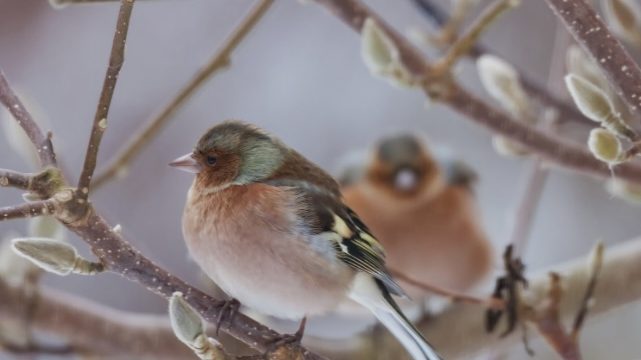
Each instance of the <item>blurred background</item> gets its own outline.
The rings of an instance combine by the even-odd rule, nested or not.
[[[172,122],[133,163],[127,177],[109,184],[93,195],[94,203],[110,222],[122,224],[123,232],[144,254],[182,278],[201,285],[196,265],[188,259],[179,224],[185,196],[193,177],[169,168],[166,163],[189,150],[205,129],[225,119],[242,119],[267,129],[327,170],[333,171],[344,154],[367,147],[386,134],[404,132],[424,133],[433,145],[443,146],[472,166],[481,175],[476,192],[483,223],[499,254],[507,242],[511,223],[531,162],[500,157],[492,148],[489,133],[442,106],[427,103],[419,91],[400,90],[372,77],[361,62],[359,37],[318,5],[279,0],[233,55],[231,69],[214,77],[176,116]],[[46,0],[0,0],[0,63],[7,76],[38,114],[38,122],[50,124],[59,157],[75,179],[80,168],[108,57],[118,5],[114,3],[52,9]],[[133,132],[168,101],[217,48],[252,4],[251,0],[140,1],[134,8],[125,62],[111,107],[109,128],[101,146],[101,164],[115,154]],[[636,237],[641,232],[640,209],[608,195],[601,181],[554,169],[546,185],[524,258],[529,270],[534,270],[587,254],[598,239],[612,245]],[[483,42],[544,84],[547,79],[557,20],[543,1],[522,1],[521,6],[507,15],[483,37]],[[633,305],[607,315],[589,319],[581,341],[586,359],[633,359],[640,354],[641,307]],[[46,275],[45,283],[124,310],[165,313],[166,302],[143,288],[110,273],[94,277]],[[410,0],[367,0],[368,4],[399,30],[432,28]],[[11,151],[4,138],[0,136],[0,167],[28,171],[33,170]],[[462,82],[486,98],[472,62],[463,61],[457,72]],[[26,221],[0,222],[0,234],[26,231]],[[0,191],[1,206],[22,202],[20,191]],[[536,342],[536,359],[555,359],[555,355]],[[506,358],[526,358],[519,345]],[[86,245],[69,234],[70,240],[86,253]]]

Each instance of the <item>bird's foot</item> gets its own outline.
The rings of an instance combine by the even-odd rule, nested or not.
[[[228,323],[232,323],[235,317],[239,311],[240,305],[241,305],[239,301],[235,299],[232,299],[221,301],[219,305],[220,309],[216,321],[216,336],[219,336],[219,331],[223,321],[227,321]]]
[[[301,321],[298,330],[293,334],[284,334],[277,337],[272,340],[270,345],[266,353],[267,354],[271,353],[283,346],[290,345],[294,345],[298,346],[301,342],[303,337],[307,319],[305,316]]]

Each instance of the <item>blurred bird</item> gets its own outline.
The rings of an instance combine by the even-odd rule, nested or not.
[[[475,207],[472,185],[476,177],[473,171],[460,162],[446,161],[439,164],[430,153],[424,143],[414,136],[400,135],[384,139],[378,144],[365,165],[351,166],[340,175],[345,203],[355,211],[370,228],[386,250],[388,267],[417,281],[460,292],[468,290],[486,277],[492,268],[493,249],[479,223],[479,215]],[[399,280],[410,297],[416,301],[428,299],[429,292]]]
[[[282,142],[253,126],[235,121],[228,121],[209,129],[200,139],[192,152],[173,161],[170,165],[197,174],[188,194],[183,216],[183,232],[190,253],[199,265],[223,290],[246,306],[268,315],[305,321],[305,316],[326,313],[348,298],[369,309],[397,338],[415,359],[439,359],[438,355],[400,310],[391,295],[404,296],[404,292],[392,278],[385,267],[383,249],[357,215],[342,202],[338,184],[325,172]]]

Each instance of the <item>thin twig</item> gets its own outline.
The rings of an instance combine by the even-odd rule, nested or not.
[[[531,228],[549,173],[549,169],[545,167],[543,163],[539,158],[535,158],[530,166],[529,173],[527,177],[526,184],[516,210],[509,243],[513,244],[516,256],[522,257],[525,251],[530,235]],[[554,44],[550,59],[550,64],[547,76],[547,91],[551,94],[558,94],[561,83],[559,80],[564,72],[564,63],[562,54],[567,48],[569,39],[566,32],[562,28],[560,24],[557,24],[554,35]],[[558,114],[554,111],[547,109],[543,112],[542,127],[546,130],[552,130],[558,122]]]
[[[514,217],[514,221],[511,232],[509,243],[514,244],[516,256],[522,256],[525,250],[530,231],[533,221],[546,181],[548,174],[548,169],[544,167],[540,159],[535,159],[530,167],[525,186],[515,212]]]
[[[483,32],[491,25],[504,13],[515,6],[514,0],[497,0],[483,12],[466,33],[457,40],[452,45],[448,50],[445,56],[435,64],[435,69],[451,69],[460,58],[469,52]]]
[[[532,322],[545,340],[559,355],[563,360],[581,360],[582,358],[580,350],[577,343],[567,332],[562,323],[561,312],[560,308],[564,293],[561,284],[561,278],[559,274],[553,272],[549,274],[549,287],[547,294],[540,307],[530,309],[526,312],[528,321]]]
[[[527,76],[526,72],[519,70],[519,77],[524,88],[530,95],[546,106],[555,109],[559,115],[559,122],[573,121],[587,126],[594,127],[594,122],[588,119],[579,112],[573,104],[565,101],[549,92],[535,80]],[[413,0],[426,16],[430,20],[437,26],[441,27],[448,22],[449,16],[441,7],[432,0]],[[474,60],[484,54],[496,54],[483,45],[476,43],[468,53]]]
[[[450,299],[454,302],[460,302],[474,304],[497,309],[501,308],[505,305],[500,299],[490,298],[485,299],[445,289],[438,286],[424,283],[414,279],[403,273],[396,271],[393,269],[389,269],[391,274],[397,279],[416,287],[427,291]]]
[[[0,208],[0,221],[15,219],[35,217],[40,216],[53,214],[56,209],[56,203],[52,200],[43,200],[34,202]]]
[[[577,42],[601,68],[612,86],[634,113],[639,114],[639,107],[641,107],[641,70],[618,39],[609,31],[607,26],[588,2],[584,0],[546,0],[553,11],[562,21]]]
[[[92,188],[98,188],[124,171],[128,163],[141,153],[143,148],[156,137],[178,111],[204,83],[220,70],[224,68],[230,64],[232,53],[268,10],[274,0],[260,0],[248,13],[242,21],[233,31],[220,49],[192,78],[174,97],[171,101],[160,110],[156,116],[143,126],[141,130],[134,135],[124,147],[95,178],[92,184]]]
[[[608,165],[598,160],[589,152],[550,133],[546,133],[532,126],[516,121],[503,112],[483,101],[460,86],[457,82],[452,80],[447,86],[446,95],[440,99],[454,110],[466,116],[471,120],[487,128],[493,132],[502,135],[516,142],[532,153],[540,156],[546,161],[577,171],[607,178],[611,177],[612,172]],[[417,49],[395,31],[373,11],[357,0],[315,0],[359,33],[365,19],[369,17],[376,19],[377,23],[394,42],[405,67],[409,70],[418,82],[424,81],[433,70],[432,66]],[[626,163],[613,168],[618,178],[631,182],[641,184],[641,165]]]
[[[9,111],[28,136],[32,143],[36,146],[36,150],[42,166],[56,166],[56,159],[51,140],[49,135],[45,135],[39,127],[33,118],[13,91],[10,86],[2,71],[0,71],[0,101]]]
[[[86,200],[88,196],[91,182],[96,165],[99,148],[102,137],[107,127],[108,118],[108,114],[119,73],[124,61],[125,44],[129,26],[129,22],[133,8],[134,0],[122,0],[119,12],[110,55],[109,62],[96,112],[93,123],[91,134],[81,175],[78,183],[79,195],[79,200]]]
[[[596,246],[593,252],[593,258],[591,259],[590,270],[590,278],[580,305],[574,320],[571,336],[576,343],[578,340],[578,336],[587,316],[592,300],[594,299],[596,288],[603,264],[604,250],[604,245],[600,243],[596,245]]]
[[[11,187],[20,189],[25,190],[29,190],[31,186],[31,182],[32,176],[22,173],[17,172],[10,170],[4,169],[0,169],[0,187]]]

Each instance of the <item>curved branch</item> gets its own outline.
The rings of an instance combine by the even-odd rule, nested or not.
[[[25,132],[31,141],[36,147],[37,154],[43,167],[52,165],[56,166],[56,158],[50,136],[44,134],[35,121],[11,88],[3,72],[0,69],[0,102],[5,106]]]
[[[574,105],[562,100],[562,98],[555,96],[548,91],[538,82],[530,77],[523,71],[518,69],[519,77],[524,88],[527,93],[546,106],[553,108],[559,113],[559,122],[573,121],[587,126],[594,127],[594,122],[588,119],[579,112]],[[432,21],[435,25],[441,27],[448,22],[449,16],[441,7],[432,0],[413,0],[414,3],[421,9],[428,19]],[[496,52],[489,49],[481,44],[476,44],[468,54],[473,60],[485,54],[496,54]]]
[[[191,351],[178,340],[172,331],[166,316],[141,314],[119,311],[91,301],[47,288],[39,288],[32,311],[31,324],[35,329],[62,338],[74,348],[95,355],[103,355],[154,358],[158,357],[171,359],[190,358]],[[25,292],[6,283],[0,279],[0,313],[0,317],[4,320],[22,321],[25,304],[28,300]]]
[[[205,66],[196,73],[193,77],[158,114],[153,118],[125,144],[124,149],[117,154],[95,178],[92,184],[94,188],[100,187],[120,173],[163,128],[171,120],[173,116],[204,83],[220,70],[229,65],[231,54],[267,11],[274,0],[261,0],[250,11],[227,39],[221,48],[209,61]]]
[[[609,31],[607,26],[588,2],[584,0],[546,0],[553,11],[564,23],[568,30],[579,44],[601,68],[612,86],[633,112],[639,115],[639,107],[641,107],[641,70],[617,38]]]
[[[471,120],[518,143],[535,154],[552,163],[574,170],[606,178],[611,176],[612,172],[608,165],[594,158],[591,153],[577,146],[562,140],[552,134],[545,133],[529,125],[516,121],[503,112],[476,97],[463,88],[453,80],[445,85],[449,87],[440,99],[454,110],[466,116]],[[369,17],[377,19],[377,23],[390,37],[394,41],[407,69],[411,71],[417,81],[426,79],[433,69],[432,65],[405,39],[396,32],[375,13],[358,0],[316,0],[353,29],[359,33],[364,20]],[[641,166],[631,163],[627,163],[616,167],[614,171],[619,178],[641,185]]]

